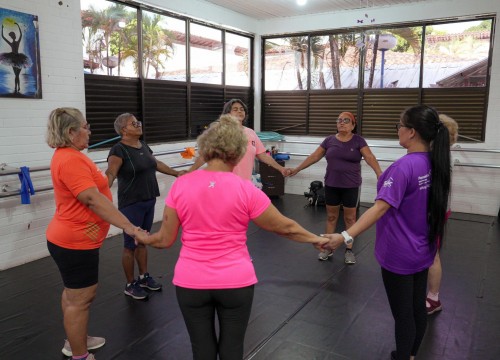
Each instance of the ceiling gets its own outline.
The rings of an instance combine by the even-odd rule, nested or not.
[[[281,18],[305,15],[319,14],[330,12],[339,12],[349,10],[368,8],[377,8],[404,4],[427,3],[438,0],[307,0],[307,4],[303,6],[297,5],[296,0],[203,0],[206,2],[214,4],[255,19],[261,20]]]

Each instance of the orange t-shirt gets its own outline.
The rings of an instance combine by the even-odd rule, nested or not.
[[[107,178],[103,172],[84,154],[72,148],[58,148],[53,155],[50,168],[54,190],[54,195],[56,206],[56,212],[46,231],[47,240],[63,248],[82,250],[95,249],[100,247],[108,232],[110,225],[99,217],[85,205],[78,200],[77,196],[83,191],[96,186],[98,191],[109,199],[113,200]]]

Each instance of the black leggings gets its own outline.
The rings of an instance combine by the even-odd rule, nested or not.
[[[176,295],[191,341],[194,360],[216,360],[218,354],[220,360],[243,360],[244,340],[253,300],[254,292],[254,285],[248,287],[232,289],[217,289],[211,290],[189,289],[176,286]],[[219,340],[217,336],[215,326],[215,313],[217,314],[219,325]]]
[[[428,269],[411,275],[402,275],[394,273],[382,268],[382,275],[385,288],[393,317],[395,321],[395,334],[396,342],[397,360],[409,360],[411,356],[416,355],[425,333],[427,322],[426,303],[426,290]]]

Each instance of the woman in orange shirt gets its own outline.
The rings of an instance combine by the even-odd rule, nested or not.
[[[106,175],[81,151],[88,147],[90,127],[80,110],[73,108],[59,108],[52,111],[49,117],[46,140],[49,146],[55,149],[50,166],[56,206],[56,212],[47,229],[46,233],[48,250],[59,268],[64,285],[61,302],[67,339],[62,350],[63,354],[81,360],[95,359],[93,354],[88,353],[88,349],[95,349],[104,345],[105,338],[89,337],[87,333],[90,306],[96,294],[98,275],[99,249],[108,232],[110,224],[122,229],[129,235],[134,236],[140,231],[120,212],[114,207]]]

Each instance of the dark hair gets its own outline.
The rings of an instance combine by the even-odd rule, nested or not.
[[[429,227],[429,241],[434,242],[438,236],[442,244],[445,222],[445,217],[448,207],[448,198],[450,190],[451,172],[450,147],[449,134],[447,127],[440,121],[438,112],[433,108],[423,105],[418,105],[408,109],[402,114],[401,121],[404,125],[416,130],[422,139],[430,145],[431,171],[431,185],[429,193],[427,215]]]
[[[229,114],[231,111],[233,104],[238,103],[242,105],[245,111],[245,119],[242,121],[246,121],[248,118],[248,109],[245,103],[239,99],[235,98],[234,98],[225,103],[223,108],[222,115],[227,114]]]

